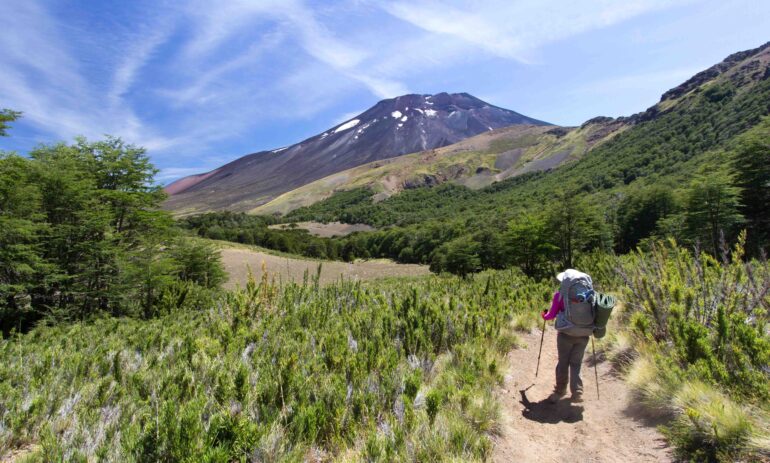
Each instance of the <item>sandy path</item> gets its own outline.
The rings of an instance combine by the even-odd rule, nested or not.
[[[612,374],[609,363],[600,361],[598,366],[601,401],[597,401],[595,380],[590,343],[586,352],[582,372],[584,388],[584,404],[572,404],[567,397],[556,404],[550,404],[545,400],[552,391],[556,361],[556,333],[550,325],[546,330],[538,378],[533,386],[540,339],[540,330],[523,336],[524,346],[508,354],[509,373],[500,392],[502,411],[502,435],[496,438],[493,462],[671,462],[672,458],[663,437],[649,420],[634,412],[628,388],[622,380]]]
[[[339,280],[341,276],[347,279],[354,279],[367,280],[386,277],[426,275],[430,273],[427,266],[407,264],[400,264],[385,260],[378,260],[350,263],[335,261],[316,261],[278,256],[244,248],[225,248],[221,250],[223,263],[229,277],[224,287],[231,290],[238,285],[244,287],[248,279],[248,273],[249,267],[257,281],[262,277],[263,262],[270,277],[283,282],[291,281],[302,282],[306,271],[311,278],[316,275],[319,263],[323,264],[319,283],[326,284]]]

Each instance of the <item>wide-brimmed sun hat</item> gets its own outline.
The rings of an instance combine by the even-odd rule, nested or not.
[[[561,272],[556,275],[556,279],[560,282],[564,279],[567,274],[569,274],[573,278],[584,277],[588,277],[588,275],[578,270],[569,268],[571,269],[566,269],[565,271]]]

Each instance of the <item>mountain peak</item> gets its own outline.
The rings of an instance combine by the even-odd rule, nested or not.
[[[423,140],[442,130],[432,122],[439,121],[462,133],[455,136],[449,133],[445,141],[453,139],[452,143],[487,130],[516,124],[549,125],[549,123],[534,119],[509,110],[492,105],[467,93],[453,93],[441,92],[434,94],[408,94],[380,101],[371,108],[325,133],[320,136],[334,135],[357,126],[359,134],[374,124],[391,121],[390,126],[397,131],[406,126],[408,131],[412,128],[419,127],[418,138]],[[426,140],[418,146],[410,146],[396,150],[398,155],[443,146],[448,143],[441,142],[431,143]],[[393,127],[393,120],[397,121]]]
[[[512,112],[492,105],[468,93],[453,93],[441,92],[434,94],[407,94],[388,99],[380,100],[372,109],[379,107],[386,107],[400,110],[417,109],[422,109],[423,111],[427,109],[438,110],[439,108],[450,109],[480,109],[488,107],[494,107],[505,111]],[[537,125],[546,124],[544,122],[531,119]]]
[[[545,122],[502,108],[494,106],[467,93],[452,93],[443,92],[434,94],[408,94],[380,101],[364,112],[320,134],[285,148],[250,154],[208,173],[184,178],[167,186],[166,191],[173,196],[167,201],[167,208],[197,211],[214,210],[249,210],[269,201],[280,194],[331,174],[370,162],[449,145],[475,135],[503,127],[520,124],[533,125],[551,125]]]

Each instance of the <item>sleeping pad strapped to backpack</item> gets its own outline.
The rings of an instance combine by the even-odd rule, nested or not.
[[[606,326],[616,302],[615,297],[607,294],[596,292],[594,305],[595,309],[595,318],[594,323],[595,327],[594,336],[597,338],[602,338],[606,333]]]

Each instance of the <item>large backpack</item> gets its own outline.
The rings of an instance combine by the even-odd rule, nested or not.
[[[595,323],[595,294],[591,277],[585,273],[572,269],[568,269],[563,273],[559,292],[565,309],[557,314],[555,326],[556,330],[572,336],[589,336],[594,333]]]

